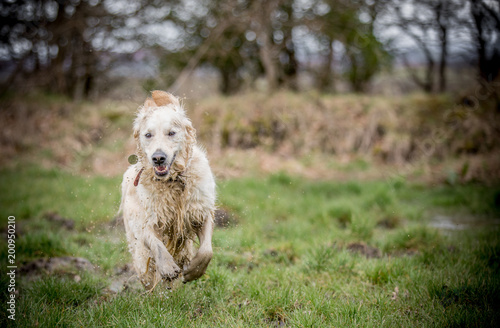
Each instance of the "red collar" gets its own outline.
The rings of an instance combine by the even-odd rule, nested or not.
[[[140,176],[144,169],[144,167],[142,168],[141,169],[137,175],[134,181],[134,185],[136,188],[139,182]]]

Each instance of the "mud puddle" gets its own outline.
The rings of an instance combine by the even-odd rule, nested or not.
[[[480,217],[468,215],[436,215],[430,220],[429,224],[430,226],[441,230],[452,231],[459,231],[477,228],[500,227],[500,218],[496,218]]]

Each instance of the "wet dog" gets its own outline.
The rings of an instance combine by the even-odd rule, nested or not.
[[[184,282],[195,280],[203,275],[212,257],[212,237],[216,195],[214,178],[205,153],[196,143],[196,132],[183,107],[175,96],[163,91],[152,91],[152,98],[148,98],[139,109],[134,122],[133,132],[137,145],[137,163],[129,167],[123,177],[121,206],[129,249],[132,255],[134,267],[146,289],[152,289],[161,280],[169,282],[181,277]],[[200,248],[195,248],[194,242],[197,236]]]

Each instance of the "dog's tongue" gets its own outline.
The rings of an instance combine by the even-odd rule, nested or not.
[[[158,171],[163,171],[167,168],[165,166],[158,166]]]

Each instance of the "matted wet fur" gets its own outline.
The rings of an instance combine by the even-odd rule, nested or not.
[[[146,289],[153,289],[161,280],[170,282],[180,277],[186,282],[196,279],[203,275],[212,257],[212,248],[211,244],[216,195],[214,178],[204,151],[196,145],[196,133],[182,106],[176,97],[164,91],[152,91],[152,98],[148,98],[138,111],[134,124],[134,135],[137,145],[138,162],[128,168],[124,175],[122,185],[122,199],[120,207],[123,215],[129,249],[132,255],[134,267]],[[195,249],[194,242],[197,235],[199,242],[199,249]]]

